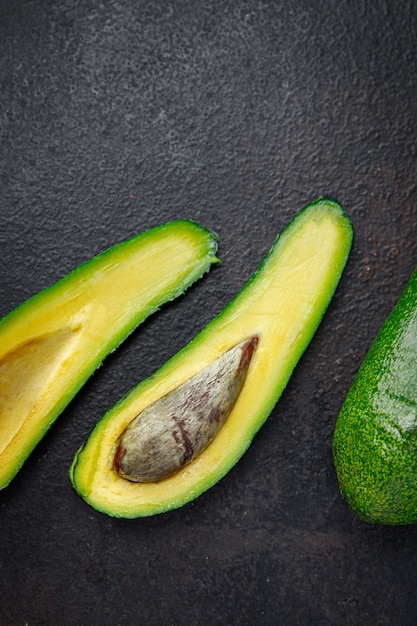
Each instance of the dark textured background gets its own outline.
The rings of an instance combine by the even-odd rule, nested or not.
[[[417,6],[415,2],[327,0],[256,1],[45,0],[0,0],[0,315],[99,251],[150,226],[176,218],[191,218],[219,232],[222,263],[180,299],[147,322],[97,372],[43,440],[10,487],[0,494],[0,625],[143,625],[147,626],[360,625],[415,626],[417,613],[417,527],[372,527],[356,520],[339,497],[330,450],[336,416],[358,366],[417,262],[417,106]],[[73,454],[105,410],[141,378],[151,373],[187,341],[229,301],[251,275],[279,232],[303,205],[323,194],[337,197],[353,220],[356,234],[353,251],[335,298],[276,409],[242,460],[219,484],[183,509],[147,520],[116,520],[98,513],[82,502],[71,488],[67,473]]]

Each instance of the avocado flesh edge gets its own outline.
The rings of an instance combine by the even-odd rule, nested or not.
[[[6,487],[17,473],[29,455],[65,407],[109,352],[113,351],[140,323],[163,304],[181,294],[216,261],[217,239],[214,233],[189,220],[177,220],[153,228],[116,245],[83,264],[52,285],[33,296],[0,320],[0,437],[0,488]]]
[[[337,420],[333,440],[333,453],[336,472],[341,493],[351,509],[360,519],[369,523],[392,525],[417,523],[417,453],[417,274],[416,267],[392,312],[380,329],[355,378],[343,404]]]
[[[321,198],[300,211],[276,242],[256,273],[232,302],[185,347],[149,378],[140,383],[99,421],[89,438],[76,455],[70,470],[70,478],[75,489],[91,506],[112,516],[132,518],[157,514],[176,508],[194,499],[224,476],[245,452],[256,433],[267,418],[286,385],[294,368],[314,333],[331,299],[345,265],[352,242],[352,225],[339,204],[333,200]],[[130,421],[147,406],[195,374],[230,348],[255,334],[260,340],[252,359],[243,389],[229,417],[211,444],[193,461],[174,476],[156,483],[139,484],[129,482],[117,475],[112,469],[116,441]]]

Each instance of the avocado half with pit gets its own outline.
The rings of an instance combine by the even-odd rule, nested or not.
[[[164,303],[178,296],[216,261],[217,239],[214,233],[188,220],[177,220],[151,229],[113,247],[82,265],[50,287],[38,293],[0,320],[0,488],[7,486],[33,449],[68,403],[109,352],[115,349],[135,327]]]
[[[333,295],[348,257],[352,240],[352,225],[341,206],[334,200],[322,198],[305,207],[292,221],[276,242],[256,273],[232,302],[186,346],[149,378],[142,381],[101,419],[75,457],[70,472],[71,483],[84,500],[98,510],[113,516],[131,518],[152,515],[182,506],[212,486],[231,469],[249,446],[255,434],[267,418],[285,387],[295,366],[311,339]],[[212,438],[205,433],[220,414],[223,423]],[[151,456],[156,467],[146,467],[148,459],[139,458],[141,453]],[[176,463],[174,443],[178,445],[183,462]],[[166,421],[167,437],[161,428],[166,410],[170,418]],[[199,447],[202,431],[206,446]],[[171,471],[166,457],[171,454],[172,449]],[[219,398],[212,391],[214,385],[219,391]]]

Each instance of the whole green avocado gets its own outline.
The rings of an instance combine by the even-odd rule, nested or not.
[[[379,332],[356,377],[343,405],[336,424],[333,442],[333,457],[341,493],[349,506],[362,520],[371,523],[393,525],[417,523],[417,272],[416,268],[397,304]]]

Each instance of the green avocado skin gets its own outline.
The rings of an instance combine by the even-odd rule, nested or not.
[[[371,523],[393,525],[417,523],[417,272],[416,268],[395,308],[379,332],[356,377],[343,405],[336,424],[333,442],[333,457],[341,493],[349,506],[361,520]]]

